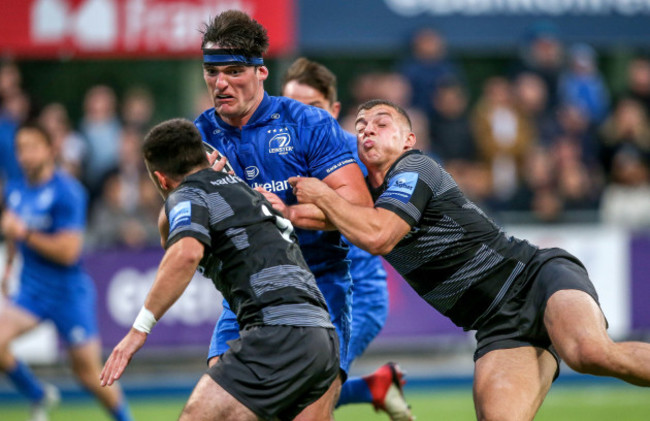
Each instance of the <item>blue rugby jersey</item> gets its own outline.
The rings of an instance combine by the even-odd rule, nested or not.
[[[57,170],[51,179],[39,185],[29,185],[24,178],[16,180],[7,186],[6,201],[8,208],[17,214],[27,225],[30,229],[48,234],[52,234],[64,230],[84,231],[86,221],[87,194],[78,181],[62,171]],[[67,300],[92,287],[90,278],[82,269],[79,260],[71,265],[58,264],[44,257],[21,242],[19,247],[23,257],[23,266],[20,279],[20,293],[39,297],[39,299],[54,302]]]
[[[330,114],[321,109],[303,104],[290,98],[270,96],[265,93],[261,103],[247,124],[241,129],[229,125],[217,116],[213,108],[207,110],[194,121],[204,140],[227,157],[236,174],[252,187],[261,186],[279,196],[288,206],[297,203],[287,179],[292,176],[304,176],[322,179],[341,167],[356,162],[345,139],[346,134]],[[348,248],[341,240],[340,234],[336,231],[317,231],[296,229],[303,254],[307,263],[315,273],[346,258]]]

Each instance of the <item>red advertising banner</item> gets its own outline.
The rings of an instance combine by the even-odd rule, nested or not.
[[[233,9],[245,11],[267,28],[270,40],[269,55],[283,55],[291,52],[295,44],[295,0],[22,0],[18,1],[2,1],[0,7],[0,54],[18,57],[45,58],[74,57],[188,57],[200,55],[201,29],[206,21],[223,11]]]

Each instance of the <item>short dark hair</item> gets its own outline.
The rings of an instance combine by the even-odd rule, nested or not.
[[[38,132],[46,143],[48,147],[53,147],[53,140],[50,132],[45,129],[41,124],[34,120],[28,120],[20,125],[16,130],[16,134],[23,130],[33,130]]]
[[[293,81],[312,87],[319,92],[331,103],[337,102],[337,78],[328,68],[321,64],[303,57],[299,57],[287,70],[284,76],[282,85],[283,89],[286,84]]]
[[[412,124],[410,118],[407,113],[402,107],[395,103],[391,101],[383,99],[373,99],[360,104],[357,110],[357,113],[363,110],[368,110],[377,106],[384,105],[392,108],[396,110],[399,114],[403,116],[406,121],[408,125],[409,130],[412,130]]]
[[[215,17],[211,22],[206,23],[202,31],[203,35],[201,47],[205,47],[208,42],[214,43],[223,48],[239,49],[244,51],[252,57],[261,57],[267,50],[269,46],[269,41],[266,29],[258,22],[242,11],[232,10],[228,10],[223,12]]]
[[[165,121],[155,126],[146,134],[142,148],[143,156],[148,165],[150,172],[159,171],[172,178],[181,178],[197,167],[204,165],[209,165],[203,144],[201,135],[193,123],[188,120],[179,118]]]

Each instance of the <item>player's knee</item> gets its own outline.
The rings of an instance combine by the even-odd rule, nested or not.
[[[476,411],[477,421],[520,421],[519,415],[503,405],[493,405],[486,407],[477,407]]]
[[[183,409],[179,418],[179,421],[189,421],[199,419],[199,406],[196,401],[190,399],[186,404]]]
[[[583,341],[575,346],[573,350],[563,357],[568,366],[575,371],[584,374],[595,374],[600,372],[602,368],[607,367],[610,361],[609,354],[609,347],[598,343]]]

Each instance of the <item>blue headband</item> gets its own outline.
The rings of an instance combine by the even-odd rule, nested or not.
[[[213,49],[203,48],[203,60],[204,64],[221,65],[240,64],[252,66],[260,66],[264,65],[263,57],[251,57],[245,53],[246,51],[238,49]]]

